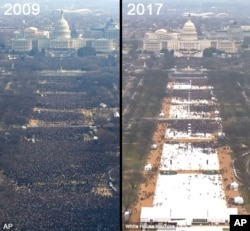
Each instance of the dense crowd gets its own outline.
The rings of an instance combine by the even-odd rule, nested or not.
[[[204,75],[200,73],[192,73],[188,74],[190,73],[185,73],[185,75],[182,74],[184,73],[173,73],[170,75],[176,79],[189,79],[194,77],[199,78],[203,78]]]
[[[37,103],[37,106],[40,107],[48,109],[70,109],[81,108],[85,108],[90,109],[88,108],[98,107],[101,102],[103,102],[100,97],[96,97],[90,98],[80,94],[70,94],[72,95],[64,94],[50,94],[43,97],[41,97]]]
[[[181,148],[186,149],[190,147],[191,148],[200,148],[204,150],[209,149],[207,150],[211,149],[214,150],[220,147],[221,147],[222,144],[213,142],[214,141],[201,141],[197,142],[187,143],[171,142],[171,144],[179,144],[179,148]]]
[[[205,150],[210,150],[210,149],[214,150],[222,146],[221,145],[221,144],[213,142],[193,142],[191,145],[192,147],[197,148],[201,148]]]
[[[38,141],[58,141],[69,142],[73,140],[78,140],[83,141],[83,135],[91,131],[91,127],[85,126],[87,127],[35,127],[27,129],[23,135],[23,140],[31,139],[33,138]],[[33,147],[34,146],[30,147],[33,148]]]
[[[189,98],[189,94],[192,101],[193,100],[210,100],[211,98],[211,92],[209,90],[205,90],[204,89],[200,90],[195,90],[191,91],[189,90],[185,90],[173,91],[171,94],[172,98],[176,98],[184,100],[187,100]]]
[[[201,104],[199,105],[190,105],[190,111],[197,112],[214,112],[216,110],[216,106],[215,105]]]
[[[6,220],[13,221],[18,231],[28,231],[37,230],[42,231],[49,230],[58,231],[69,230],[76,231],[109,230],[118,230],[119,218],[118,216],[119,212],[119,206],[117,206],[118,197],[105,197],[88,193],[71,192],[67,192],[63,189],[58,188],[50,189],[50,192],[40,192],[39,189],[34,188],[32,191],[24,190],[18,193],[16,198],[9,202],[13,204],[6,209]],[[110,222],[110,217],[112,217],[112,222]]]
[[[189,84],[191,83],[193,85],[197,85],[201,87],[204,86],[208,86],[209,84],[208,79],[206,78],[188,79],[190,78],[175,78],[175,83],[182,83]]]
[[[38,111],[35,116],[36,119],[45,121],[46,122],[54,122],[67,121],[70,123],[84,123],[84,117],[83,113],[77,112],[79,113],[73,112],[57,112],[49,111],[51,112],[45,111]]]
[[[72,231],[113,230],[119,230],[119,193],[109,188],[110,194],[104,195],[99,192],[98,188],[108,188],[109,178],[109,170],[116,168],[119,164],[119,157],[112,154],[117,150],[119,143],[116,144],[116,150],[111,149],[115,146],[109,145],[102,145],[102,137],[106,139],[106,144],[115,142],[108,139],[105,132],[110,133],[115,137],[119,136],[119,129],[115,129],[107,131],[102,129],[103,134],[98,140],[94,140],[90,142],[85,142],[84,135],[89,134],[93,136],[93,130],[87,126],[77,127],[79,126],[62,126],[48,127],[29,127],[18,132],[18,140],[12,147],[15,160],[12,166],[7,166],[5,174],[12,180],[15,185],[15,193],[3,205],[5,213],[3,219],[5,221],[12,221],[15,225],[15,230],[22,231],[53,231],[68,230]],[[100,103],[102,98],[98,93],[96,97],[90,98],[76,92],[75,94],[46,94],[38,97],[37,105],[42,109],[48,108],[57,109],[70,109],[89,108]],[[63,121],[72,121],[72,123],[81,123],[85,117],[82,114],[73,112],[64,112],[46,111],[42,110],[33,112],[33,119],[37,119],[56,124]],[[63,85],[71,87],[69,78],[61,78],[59,82],[60,90],[63,90]],[[112,175],[113,184],[118,183],[117,176]],[[44,85],[40,85],[40,90],[44,90]],[[54,77],[48,77],[48,80],[54,80]],[[55,90],[58,84],[54,83]],[[73,77],[71,81],[77,81]],[[109,97],[115,97],[111,95]]]
[[[193,134],[194,133],[212,133],[219,129],[220,127],[220,122],[217,122],[213,120],[190,120],[186,119],[184,120],[179,120],[169,121],[169,127],[178,131],[188,132],[188,129],[191,128]]]

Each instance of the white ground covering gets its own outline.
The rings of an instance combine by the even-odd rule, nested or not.
[[[221,181],[221,175],[188,174],[166,175],[158,174],[158,178],[155,193],[153,205],[156,207],[163,207],[174,208],[179,207],[196,209],[194,208],[218,209],[222,209],[226,208],[226,202],[225,195],[223,189],[223,185]]]
[[[151,219],[155,222],[177,222],[178,226],[184,227],[185,226],[190,226],[194,218],[195,219],[206,219],[214,224],[228,222],[231,214],[237,214],[237,208],[227,208],[226,202],[220,175],[187,174],[178,174],[176,175],[159,175],[156,188],[153,207],[142,207],[140,221],[143,222],[150,222]],[[188,231],[195,230],[200,231],[211,230],[221,230],[221,227],[212,226],[200,226],[199,229],[196,225],[191,227],[187,227],[180,229],[177,226],[177,230],[183,230]]]
[[[188,104],[176,105],[171,104],[170,107],[169,118],[174,119],[172,118],[181,119],[185,118],[188,119],[196,119],[201,118],[199,119],[206,118],[210,118],[212,114],[211,112],[199,112],[191,111],[189,110],[189,106]]]
[[[196,148],[191,145],[192,144],[188,145],[183,143],[181,144],[164,144],[161,159],[160,167],[161,169],[170,170],[219,170],[219,163],[217,153],[214,149],[208,148],[210,149]]]
[[[178,223],[177,231],[222,231],[222,226],[199,226],[185,227],[191,225],[193,219],[206,219],[214,224],[228,222],[231,214],[238,214],[238,208],[227,208],[227,205],[221,175],[189,174],[179,174],[173,175],[158,175],[153,203],[153,207],[142,207],[140,221],[143,222],[150,222],[151,219],[156,222],[170,222],[171,220]],[[160,169],[177,171],[180,170],[219,170],[219,165],[218,157],[215,150],[211,148],[204,149],[194,147],[190,144],[178,143],[180,144],[164,144],[160,164]],[[203,112],[194,112],[189,110],[188,105],[196,104],[199,105],[216,105],[216,98],[206,99],[189,100],[182,97],[172,97],[171,101],[169,118],[174,119],[199,119],[208,118],[215,115],[219,116],[219,111]],[[192,133],[192,127],[176,130],[172,128],[167,128],[165,132],[165,138],[182,139],[181,138],[210,140],[215,137],[213,133]],[[213,86],[195,85],[187,78],[186,82],[178,82],[178,80],[168,85],[168,89],[180,91],[182,90],[211,89],[211,95]],[[189,131],[179,131],[183,129]]]
[[[204,104],[206,105],[211,104],[212,101],[210,100],[190,100],[190,101],[187,99],[185,99],[174,97],[171,99],[171,103],[174,104]]]
[[[167,128],[165,134],[165,138],[169,138],[180,139],[184,138],[193,139],[212,139],[214,136],[214,134],[210,133],[192,133],[188,132],[180,131],[173,129]]]
[[[213,89],[213,87],[211,86],[206,86],[192,85],[191,83],[191,85],[188,83],[175,83],[171,86],[169,86],[167,87],[175,90],[177,90],[181,89],[179,90],[195,89]]]

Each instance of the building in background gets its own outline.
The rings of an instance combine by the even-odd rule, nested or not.
[[[39,31],[38,28],[34,27],[25,28],[24,30],[19,30],[15,32],[15,37],[11,41],[11,47],[12,51],[17,52],[29,52],[33,49],[40,51],[38,52],[44,51],[47,56],[72,56],[76,55],[78,49],[87,46],[91,46],[97,51],[95,52],[109,53],[119,49],[119,26],[111,18],[104,26],[89,29],[90,33],[84,33],[88,36],[83,37],[82,35],[72,38],[71,35],[71,31],[69,25],[67,21],[64,17],[63,11],[61,11],[60,17],[55,21],[53,28],[50,28],[50,30]]]
[[[224,39],[220,40],[201,38],[198,37],[195,25],[191,20],[190,16],[187,21],[184,25],[182,29],[179,33],[174,32],[174,33],[168,31],[164,29],[158,30],[152,33],[146,33],[143,42],[143,50],[149,51],[157,53],[160,53],[163,48],[167,48],[169,50],[173,50],[175,56],[180,57],[184,56],[189,57],[202,57],[204,49],[208,48],[213,47],[226,53],[234,54],[238,52],[239,48],[238,43],[234,40]]]

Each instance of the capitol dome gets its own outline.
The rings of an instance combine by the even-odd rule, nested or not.
[[[60,20],[57,20],[54,26],[53,37],[53,38],[60,39],[69,39],[71,38],[71,34],[68,23],[64,18],[63,15],[63,10],[59,19]]]
[[[198,40],[197,33],[194,23],[192,22],[190,16],[188,20],[184,25],[181,33],[181,40],[189,41],[193,41]]]
[[[105,22],[104,28],[107,29],[119,29],[119,27],[113,20],[113,18],[111,18],[106,24]]]
[[[30,32],[37,33],[38,32],[38,28],[34,27],[31,27],[24,29],[24,32]]]
[[[165,34],[163,35],[167,34],[167,30],[165,29],[159,29],[154,32],[157,34]]]

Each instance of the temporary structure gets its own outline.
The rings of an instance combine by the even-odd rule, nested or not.
[[[162,111],[159,115],[159,117],[164,117],[165,115]]]
[[[232,182],[230,185],[230,189],[233,190],[237,191],[239,186],[240,185],[236,182]]]
[[[150,148],[152,149],[150,150],[154,150],[157,149],[158,146],[156,144],[152,144]]]
[[[203,207],[197,208],[190,210],[189,208],[179,207],[175,207],[171,208],[167,207],[142,207],[141,209],[140,222],[144,223],[157,222],[169,222],[173,221],[177,223],[177,226],[192,226],[192,223],[197,223],[197,220],[199,220],[198,222],[202,223],[202,220],[207,220],[204,222],[215,223],[228,223],[229,221],[230,215],[237,215],[238,213],[237,208],[209,208]]]
[[[129,211],[125,211],[124,214],[124,219],[127,220],[129,219],[130,213]]]
[[[145,171],[149,171],[152,170],[152,166],[149,162],[144,168]]]
[[[244,201],[242,197],[238,196],[236,197],[234,197],[234,203],[236,204],[240,204],[238,205],[244,204]]]

